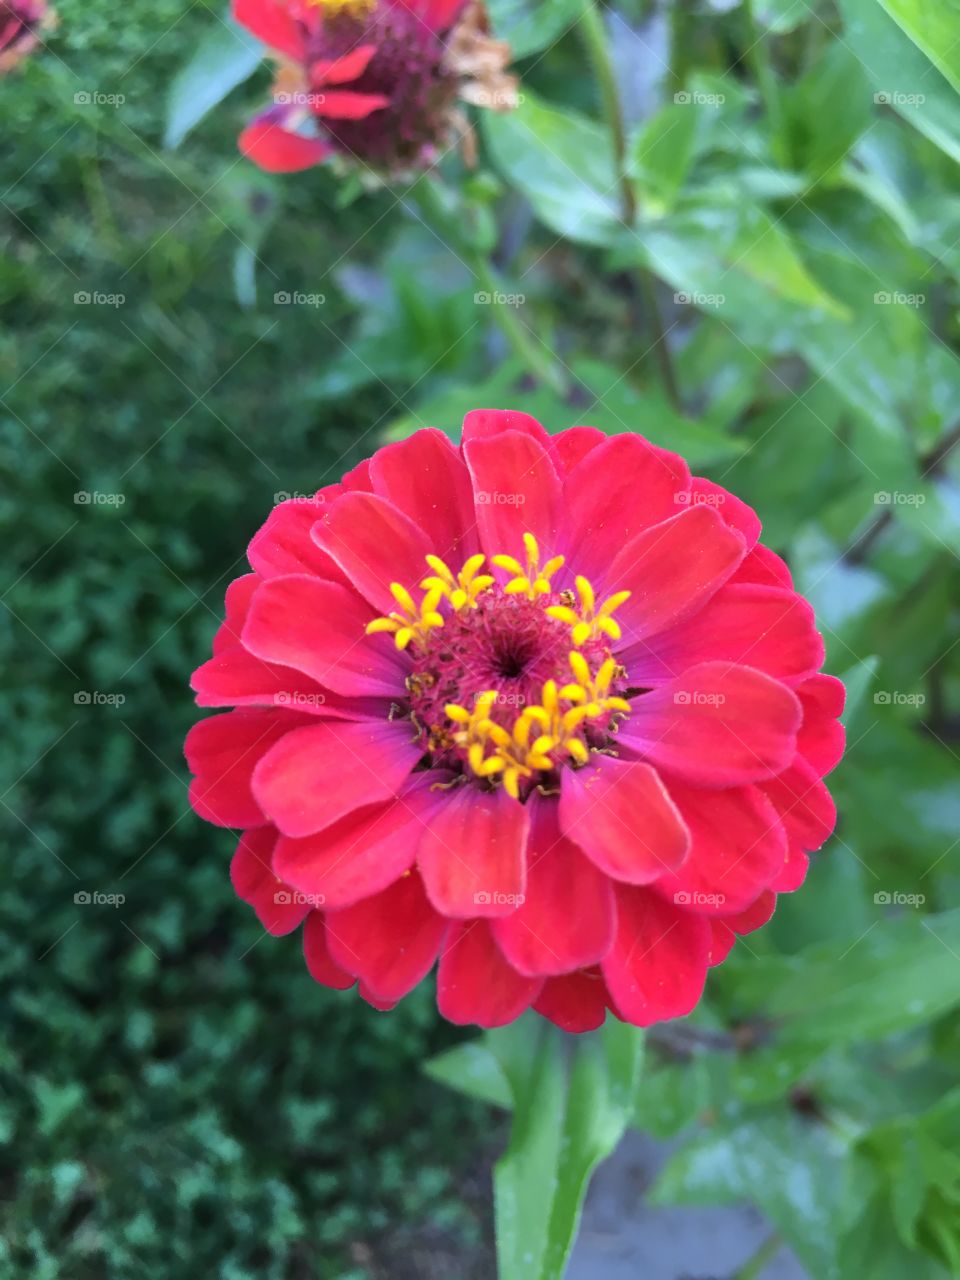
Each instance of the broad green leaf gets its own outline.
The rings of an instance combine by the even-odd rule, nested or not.
[[[946,78],[960,91],[960,0],[879,0],[884,8]]]
[[[499,1280],[561,1280],[577,1229],[587,1185],[596,1165],[614,1150],[628,1123],[642,1055],[643,1034],[635,1028],[611,1021],[597,1032],[570,1038],[544,1022],[525,1020],[487,1035],[487,1040],[500,1063],[514,1098],[514,1116],[509,1148],[497,1164],[494,1177]]]
[[[514,1103],[510,1087],[498,1060],[484,1037],[457,1046],[434,1057],[425,1063],[423,1068],[426,1074],[441,1084],[495,1106],[510,1109]]]
[[[230,91],[249,78],[260,64],[263,57],[263,45],[229,17],[214,20],[215,24],[199,45],[191,60],[179,71],[170,85],[164,143],[168,148],[176,148],[209,111],[227,96]]]
[[[507,41],[515,59],[521,59],[545,49],[556,42],[578,19],[589,0],[495,0],[489,0],[486,7],[492,31],[496,38]]]
[[[960,99],[952,86],[946,81],[876,0],[837,0],[844,22],[846,40],[861,60],[872,83],[874,98],[879,108],[886,106],[895,111],[955,160],[960,162]],[[940,0],[929,0],[923,7],[932,12]],[[951,7],[955,8],[956,0],[951,0]]]
[[[702,110],[695,101],[670,104],[661,109],[637,134],[629,149],[629,173],[635,178],[640,205],[649,212],[656,207],[660,211],[671,209],[685,180],[694,156],[699,117]]]
[[[609,243],[622,225],[618,206],[618,182],[608,130],[575,112],[549,106],[528,92],[516,109],[506,113],[484,112],[484,131],[492,157],[504,176],[525,194],[544,223],[557,234],[586,243],[601,245]]]
[[[833,42],[807,73],[784,93],[783,100],[788,121],[793,167],[809,174],[813,181],[820,181],[843,158],[857,139],[869,128],[873,111],[870,82],[860,60],[852,48],[841,42]]]

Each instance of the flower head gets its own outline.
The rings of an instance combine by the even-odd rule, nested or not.
[[[279,64],[272,107],[251,122],[240,137],[240,149],[265,170],[280,172],[304,169],[333,156],[360,162],[366,169],[390,176],[427,167],[440,147],[467,128],[457,99],[505,110],[514,100],[514,79],[505,73],[509,47],[488,37],[481,0],[234,0],[234,16],[273,51]]]
[[[38,32],[52,23],[52,16],[44,0],[0,0],[0,74],[9,71],[33,50],[39,42]]]
[[[438,1007],[452,1021],[493,1027],[531,1007],[571,1031],[597,1027],[608,1011],[638,1026],[689,1013],[701,995],[708,967],[722,960],[737,936],[765,923],[779,894],[800,887],[809,858],[831,833],[836,815],[823,779],[842,754],[842,684],[819,672],[824,650],[809,605],[794,591],[785,562],[758,543],[760,521],[732,494],[691,474],[682,459],[637,437],[577,428],[551,436],[525,414],[480,411],[467,415],[460,448],[432,429],[384,448],[339,483],[277,507],[248,548],[252,572],[231,584],[212,658],[193,675],[199,705],[234,709],[199,722],[187,740],[192,805],[208,821],[244,829],[233,863],[233,883],[271,932],[284,933],[304,922],[309,972],[330,987],[352,986],[377,1008],[391,1007],[438,964]]]

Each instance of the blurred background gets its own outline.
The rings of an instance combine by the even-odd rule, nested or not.
[[[0,305],[0,504],[4,533],[1,817],[9,874],[0,899],[0,961],[6,1029],[0,1054],[3,1215],[0,1274],[39,1280],[175,1280],[191,1274],[281,1280],[492,1276],[489,1169],[508,1132],[492,1091],[465,1069],[472,1035],[439,1023],[427,985],[388,1016],[310,982],[296,937],[268,938],[228,884],[231,837],[198,821],[187,806],[182,738],[195,717],[188,675],[204,658],[247,542],[275,502],[330,482],[385,441],[429,423],[455,432],[467,407],[522,407],[557,429],[579,422],[644,433],[752,503],[820,615],[831,671],[848,681],[848,756],[833,780],[841,824],[804,887],[715,974],[694,1017],[653,1033],[634,1115],[639,1132],[676,1144],[651,1189],[645,1172],[588,1206],[586,1242],[658,1204],[751,1204],[761,1238],[720,1274],[759,1275],[785,1241],[797,1276],[944,1277],[960,1274],[960,1023],[958,570],[960,22],[904,0],[601,5],[619,88],[638,230],[624,231],[598,91],[585,66],[581,3],[505,1],[490,6],[495,30],[513,43],[523,96],[517,111],[484,121],[479,168],[443,165],[456,222],[472,226],[485,271],[401,190],[369,192],[324,170],[274,180],[239,158],[235,138],[270,81],[262,68],[244,85],[219,5],[64,0],[47,45],[0,81]],[[687,1264],[662,1257],[643,1274],[678,1280]]]

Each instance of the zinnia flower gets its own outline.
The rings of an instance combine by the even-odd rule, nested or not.
[[[466,417],[461,448],[432,428],[385,447],[338,483],[278,505],[248,547],[252,572],[231,583],[213,657],[192,678],[200,706],[235,708],[196,724],[187,741],[195,811],[215,824],[244,829],[232,865],[233,884],[271,933],[284,934],[305,921],[304,948],[310,974],[329,987],[352,986],[377,1008],[389,1008],[438,965],[438,1008],[455,1024],[503,1025],[531,1007],[568,1030],[599,1026],[607,1011],[638,1026],[689,1013],[700,997],[708,967],[722,961],[736,938],[769,919],[778,893],[795,890],[836,819],[823,778],[843,753],[842,684],[819,672],[824,650],[808,603],[794,591],[784,560],[757,542],[761,524],[752,510],[716,484],[691,476],[684,460],[639,438],[578,427],[552,436],[523,413],[476,411]]]
[[[274,106],[251,122],[240,137],[240,150],[265,170],[279,172],[302,170],[335,155],[359,161],[364,167],[390,175],[426,168],[450,137],[469,135],[466,120],[457,106],[457,98],[503,110],[515,104],[515,81],[504,72],[510,56],[509,46],[489,38],[481,0],[234,0],[234,17],[273,50],[280,66],[274,89]]]
[[[0,74],[10,71],[39,44],[37,32],[52,22],[52,17],[44,0],[0,0]]]

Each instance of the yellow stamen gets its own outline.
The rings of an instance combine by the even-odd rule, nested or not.
[[[603,635],[613,640],[619,640],[622,634],[620,626],[610,615],[631,596],[631,591],[621,591],[611,596],[597,609],[595,594],[591,584],[584,576],[576,576],[575,583],[580,600],[580,610],[564,605],[550,606],[546,610],[547,615],[570,626],[572,643],[579,648],[595,635]]]
[[[428,565],[434,572],[434,576],[428,576],[421,581],[420,586],[425,589],[440,590],[456,612],[465,607],[475,608],[478,596],[493,585],[495,579],[489,574],[478,574],[485,561],[484,554],[476,554],[468,559],[456,577],[443,560],[430,554],[425,557]]]
[[[345,13],[355,17],[363,16],[370,12],[375,6],[377,0],[305,0],[308,5],[319,8],[329,15],[334,16]]]
[[[533,535],[528,532],[522,535],[527,557],[526,566],[522,566],[514,557],[507,555],[496,555],[491,558],[493,564],[514,575],[503,588],[506,594],[525,594],[529,600],[534,600],[539,596],[549,594],[552,589],[550,580],[566,561],[563,556],[554,557],[541,567],[539,545]]]
[[[396,648],[405,650],[413,640],[422,645],[432,629],[442,627],[445,621],[437,609],[443,593],[435,589],[427,592],[418,606],[410,594],[400,583],[390,583],[390,591],[400,607],[400,611],[393,611],[389,615],[372,620],[365,629],[367,635],[385,632],[394,634]]]

